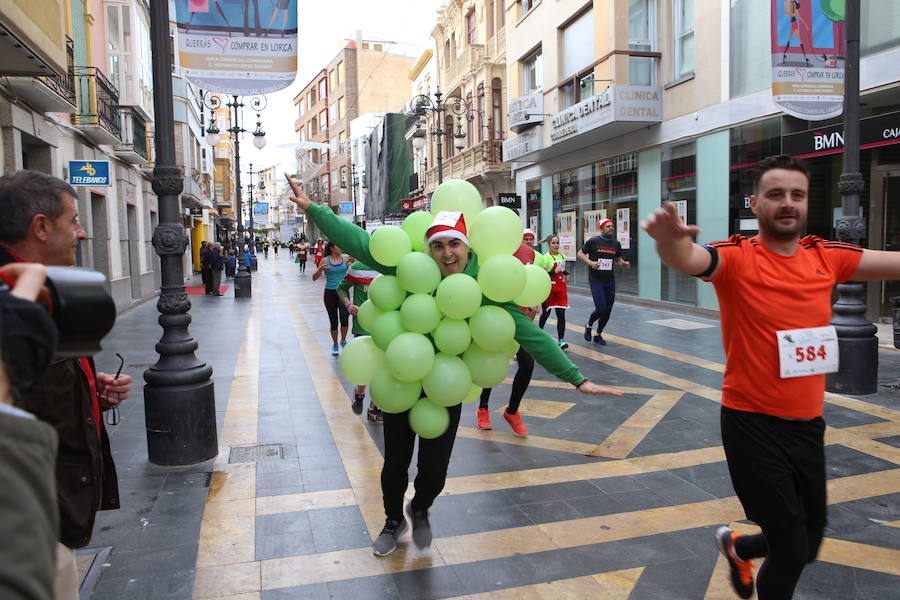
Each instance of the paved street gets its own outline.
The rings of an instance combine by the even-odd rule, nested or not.
[[[386,558],[373,557],[370,545],[384,523],[379,484],[382,430],[350,412],[350,390],[332,358],[320,283],[298,274],[285,249],[278,260],[260,258],[251,301],[234,300],[231,282],[225,298],[192,296],[192,334],[200,344],[198,355],[214,367],[221,450],[215,462],[175,469],[151,466],[147,461],[140,387],[122,410],[122,424],[109,427],[120,479],[122,510],[99,514],[91,547],[80,555],[87,575],[82,589],[96,599],[225,598],[232,600],[434,598],[574,598],[697,599],[732,598],[725,567],[711,540],[721,523],[751,533],[731,488],[719,437],[719,394],[724,362],[717,321],[617,303],[608,331],[609,346],[599,349],[582,341],[579,327],[588,313],[589,299],[573,294],[568,353],[590,379],[624,389],[624,398],[582,396],[538,367],[522,408],[530,437],[514,438],[500,414],[509,393],[509,384],[495,389],[492,399],[493,432],[475,430],[475,404],[465,406],[446,487],[430,513],[435,540],[429,551],[416,551],[405,533],[397,552]],[[900,404],[897,390],[880,385],[878,395],[859,397],[828,395],[826,405],[830,521],[818,562],[806,569],[795,597],[805,599],[897,598],[900,590]],[[160,334],[154,301],[122,314],[98,361],[101,370],[116,369],[115,351],[126,356],[127,372],[136,378],[157,358],[153,348]],[[900,352],[880,352],[882,383],[900,381]],[[240,448],[272,445],[257,458]]]

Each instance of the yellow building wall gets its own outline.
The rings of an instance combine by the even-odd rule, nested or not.
[[[60,73],[67,72],[67,63],[64,39],[66,31],[65,21],[66,9],[64,2],[60,0],[3,0],[0,11],[6,24],[29,45],[29,50],[34,52]]]
[[[381,52],[369,51],[360,49],[357,53],[358,84],[359,88],[358,115],[374,112],[400,112],[409,100],[408,74],[416,59],[412,57],[388,55]]]

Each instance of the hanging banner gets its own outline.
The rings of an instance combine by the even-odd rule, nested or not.
[[[771,0],[771,45],[773,72],[772,87],[774,103],[787,114],[802,119],[816,121],[838,117],[842,112],[844,91],[845,39],[844,29],[845,13],[845,0]]]
[[[556,214],[556,231],[560,241],[559,252],[565,256],[566,260],[575,261],[578,248],[576,246],[576,225],[577,217],[576,212],[566,212]]]
[[[176,37],[178,65],[192,82],[203,89],[235,95],[257,95],[271,93],[288,87],[295,80],[297,69],[297,0],[176,0]]]
[[[619,208],[616,212],[616,225],[617,239],[620,243],[623,250],[627,250],[630,249],[630,208]]]
[[[597,210],[585,211],[583,215],[584,240],[586,241],[591,238],[600,235],[600,230],[599,225],[603,220],[607,219],[607,211],[604,209]]]

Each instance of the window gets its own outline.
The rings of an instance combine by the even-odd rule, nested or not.
[[[307,97],[308,102],[307,103],[307,109],[311,109],[313,105],[316,101],[316,90],[314,87],[309,93]]]
[[[310,139],[312,139],[318,131],[318,119],[315,115],[311,120],[309,124],[309,129],[308,134]]]
[[[453,115],[446,115],[444,125],[444,135],[442,136],[444,141],[444,154],[446,158],[452,158],[454,151],[454,137],[456,130]]]
[[[346,118],[345,97],[340,97],[337,104],[337,115],[338,119]]]
[[[486,39],[491,38],[494,34],[495,31],[494,26],[494,20],[495,0],[486,0],[484,12],[486,24]],[[499,0],[497,1],[501,2],[504,0]]]
[[[344,65],[343,61],[338,63],[336,70],[336,74],[337,82],[336,80],[337,85],[341,85],[344,81]]]
[[[469,44],[477,43],[477,28],[476,13],[473,7],[466,15],[467,40]]]
[[[767,88],[771,85],[772,70],[771,65],[770,16],[771,3],[759,3],[752,0],[732,0],[729,14],[730,24],[730,66],[730,97],[741,96]]]
[[[472,92],[468,92],[466,99],[466,121],[467,127],[466,136],[467,145],[472,145],[475,141],[473,135],[473,122],[475,118],[473,111],[474,109]]]
[[[495,4],[496,8],[496,18],[495,22],[497,32],[501,28],[505,26],[505,0],[497,0]]]
[[[322,110],[319,114],[319,121],[320,131],[325,131],[328,127],[329,122],[328,119],[328,110]]]
[[[444,67],[445,69],[449,68],[452,60],[451,55],[451,47],[449,39],[445,41],[444,47]]]
[[[337,87],[336,80],[336,70],[331,70],[328,75],[328,88],[333,90]]]
[[[299,109],[299,116],[301,119],[304,115],[305,111],[305,102],[302,101],[298,103]]]
[[[503,132],[502,117],[503,113],[502,98],[502,85],[499,78],[492,79],[492,121],[491,140],[499,141],[503,139]]]
[[[675,203],[686,214],[686,223],[696,223],[696,159],[694,142],[669,145],[662,149],[661,168],[661,200]],[[661,299],[665,301],[677,302],[696,305],[697,300],[697,280],[693,277],[682,274],[662,264],[661,269]]]
[[[648,52],[654,50],[655,27],[655,0],[629,0],[629,50]],[[655,77],[655,59],[647,57],[629,57],[629,85],[653,85]]]
[[[562,74],[564,79],[573,78],[571,83],[567,82],[559,87],[559,101],[562,108],[568,107],[579,101],[579,94],[578,83],[574,78],[580,75],[584,75],[583,70],[591,68],[594,61],[594,45],[583,41],[594,39],[594,21],[592,9],[588,9],[574,19],[562,29],[560,37],[563,69]],[[589,97],[590,93],[580,97]]]
[[[542,50],[538,50],[522,61],[523,71],[523,94],[530,94],[534,92],[542,90],[543,86],[542,59]]]
[[[519,20],[523,19],[529,12],[539,5],[541,0],[519,0]]]
[[[336,103],[329,106],[328,109],[329,118],[329,122],[336,122],[339,118],[337,114],[337,103]]]
[[[694,68],[694,0],[673,0],[673,32],[674,76],[676,80],[693,74]]]
[[[340,189],[347,189],[348,177],[348,171],[347,167],[341,167],[339,175],[340,181]]]
[[[325,99],[327,96],[327,82],[326,78],[322,78],[318,83],[318,95],[320,99]]]
[[[485,95],[484,83],[480,82],[477,89],[478,99],[478,141],[481,142],[484,140],[485,119],[486,102]]]

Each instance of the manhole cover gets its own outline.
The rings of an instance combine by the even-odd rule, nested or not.
[[[283,459],[283,446],[280,444],[269,444],[267,445],[233,447],[230,452],[229,463],[234,463],[255,462],[260,460],[273,459]]]

